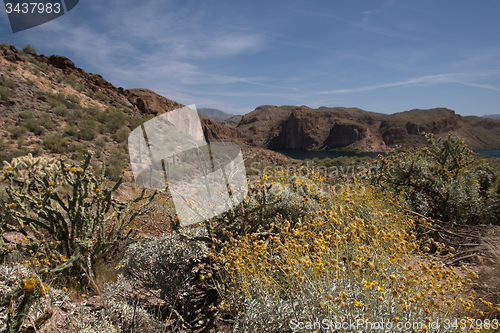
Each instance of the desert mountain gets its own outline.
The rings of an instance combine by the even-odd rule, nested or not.
[[[446,108],[439,108],[427,110],[421,110],[417,109],[388,115],[379,113],[370,112],[355,108],[345,108],[339,107],[333,108],[321,107],[317,109],[312,109],[306,106],[274,106],[266,105],[257,108],[244,116],[237,127],[243,139],[249,144],[272,149],[307,149],[311,150],[328,149],[347,149],[363,151],[388,151],[394,148],[414,147],[425,143],[420,133],[426,132],[432,133],[437,137],[443,137],[450,132],[464,139],[471,148],[476,150],[500,148],[500,121],[471,116],[463,117]]]
[[[212,119],[218,122],[231,127],[236,127],[239,123],[242,117],[242,115],[237,115],[229,114],[225,112],[216,109],[204,108],[198,108],[197,110],[199,114],[203,115]]]
[[[492,115],[487,115],[481,116],[484,118],[488,118],[493,119],[500,120],[500,114],[496,114]]]
[[[20,52],[12,45],[5,43],[0,45],[0,161],[31,153],[35,155],[54,154],[63,154],[76,161],[81,159],[87,148],[96,151],[98,159],[106,162],[110,174],[120,175],[122,169],[129,169],[127,140],[129,132],[145,121],[155,116],[183,106],[183,105],[159,95],[148,89],[125,89],[114,86],[99,75],[88,73],[78,67],[68,58],[58,55],[48,56]],[[240,143],[245,157],[258,157],[264,162],[270,163],[289,160],[286,156],[258,147],[251,147],[245,144],[236,129],[219,123],[207,117],[199,115],[204,132],[208,141],[232,141]]]
[[[230,118],[234,116],[233,114],[229,114],[220,110],[211,108],[197,108],[198,113],[213,119],[217,121],[222,121]]]

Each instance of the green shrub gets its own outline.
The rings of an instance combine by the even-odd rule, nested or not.
[[[27,54],[37,55],[38,50],[33,47],[29,44],[28,44],[26,45],[22,48],[22,51]]]
[[[109,102],[109,98],[103,93],[104,92],[98,91],[95,93],[95,97],[102,102],[104,102],[106,104],[110,103]]]
[[[78,129],[75,124],[69,123],[65,126],[64,132],[65,131],[66,136],[76,136],[77,132],[78,134]]]
[[[72,104],[80,104],[80,98],[76,95],[71,94],[66,97],[68,101]]]
[[[33,62],[37,67],[37,69],[41,71],[46,74],[47,74],[54,71],[53,67],[50,65],[44,62],[39,62],[41,61],[34,60]]]
[[[371,181],[386,190],[391,190],[404,196],[404,201],[408,208],[424,215],[451,223],[481,224],[500,223],[500,213],[498,187],[499,174],[498,169],[476,157],[470,149],[465,145],[463,140],[453,137],[449,134],[445,139],[436,141],[431,134],[425,134],[428,141],[428,147],[411,149],[398,153],[394,153],[386,157],[379,156],[377,160],[378,174],[372,175]]]
[[[130,133],[130,129],[127,127],[125,126],[121,128],[113,135],[113,137],[117,142],[123,142],[127,140]]]
[[[53,110],[54,113],[59,116],[66,116],[68,112],[67,108],[63,105],[57,105]]]
[[[17,84],[8,77],[7,76],[3,76],[1,77],[4,79],[0,80],[0,85],[4,86],[11,89],[15,89],[17,86]]]
[[[146,120],[141,117],[136,115],[134,115],[130,118],[129,122],[129,126],[131,130],[133,130],[144,123],[145,121]]]
[[[2,138],[0,138],[0,163],[4,161],[8,161],[10,156],[9,151],[10,153],[11,147],[10,143]]]
[[[101,111],[98,105],[94,105],[90,106],[83,108],[83,112],[90,117],[95,118]]]
[[[27,118],[23,123],[24,126],[31,132],[38,136],[42,134],[43,134],[44,130],[41,125],[42,123],[39,119],[33,118]]]
[[[97,115],[96,120],[105,125],[105,130],[109,133],[115,134],[120,128],[125,127],[129,116],[122,111],[114,107],[110,107]]]
[[[18,139],[24,137],[24,136],[28,130],[27,129],[26,127],[22,126],[11,126],[8,130],[12,139]]]
[[[108,178],[112,180],[116,180],[120,178],[122,174],[122,170],[124,170],[125,166],[128,161],[127,159],[128,155],[124,154],[117,148],[113,146],[110,150],[110,156],[106,160],[106,169],[105,174]]]
[[[0,86],[0,99],[4,101],[8,101],[13,98],[13,93],[9,90],[5,88]]]
[[[48,114],[44,112],[40,118],[41,125],[46,129],[49,130],[54,130],[59,125],[53,120],[52,120]]]
[[[92,99],[94,99],[95,95],[93,91],[89,89],[90,90],[86,90],[84,93],[86,96]]]
[[[69,110],[69,111],[65,118],[66,120],[66,121],[75,123],[79,121],[83,116],[83,113],[81,109],[71,109],[73,110]]]
[[[83,140],[90,141],[94,139],[96,134],[95,130],[96,130],[98,123],[94,120],[90,119],[86,119],[79,122],[78,125],[79,130],[77,134],[78,138]]]
[[[77,91],[79,92],[82,90],[82,86],[79,80],[75,75],[71,74],[69,75],[68,75],[64,78],[64,82],[72,87]]]
[[[43,147],[51,152],[56,153],[65,153],[68,147],[67,144],[67,141],[63,138],[61,134],[57,133],[52,135],[46,136],[43,140]]]
[[[24,111],[23,111],[19,113],[19,117],[20,117],[25,120],[28,119],[33,118],[34,116],[34,114],[32,110],[26,110]]]

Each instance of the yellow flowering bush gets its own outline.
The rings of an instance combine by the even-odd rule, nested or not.
[[[414,332],[431,331],[433,322],[469,317],[476,301],[473,296],[465,302],[460,301],[477,275],[470,270],[445,267],[430,256],[420,253],[421,242],[414,231],[415,221],[399,207],[400,197],[367,184],[355,183],[363,191],[345,191],[339,196],[321,186],[321,176],[311,170],[305,178],[290,180],[285,177],[272,185],[278,198],[281,192],[292,190],[317,208],[293,220],[276,213],[272,220],[270,232],[233,236],[214,259],[221,269],[219,282],[216,284],[223,300],[217,309],[230,316],[236,331],[255,332],[282,332],[307,328],[299,323],[323,323],[317,331],[334,331],[334,323],[353,322],[362,319],[370,323],[417,323]],[[447,329],[442,325],[437,332],[455,332],[451,324]],[[484,316],[493,316],[492,311]],[[384,332],[394,331],[388,328]]]

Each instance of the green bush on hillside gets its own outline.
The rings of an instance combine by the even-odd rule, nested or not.
[[[96,134],[95,130],[96,131],[98,123],[94,120],[90,119],[86,119],[79,122],[78,125],[79,130],[77,134],[78,138],[83,140],[90,141],[94,139]]]
[[[13,99],[13,93],[9,90],[5,88],[0,86],[0,99],[4,101],[9,101],[12,97]]]
[[[17,84],[8,77],[4,75],[0,81],[0,85],[7,87],[11,89],[15,89],[17,86]]]
[[[28,45],[25,45],[22,49],[23,52],[27,54],[37,55],[38,50],[30,45],[31,44],[26,44]]]
[[[57,134],[50,135],[45,137],[43,141],[43,147],[53,153],[62,153],[66,152],[67,148],[67,143],[65,139],[63,138],[61,134],[57,133]]]

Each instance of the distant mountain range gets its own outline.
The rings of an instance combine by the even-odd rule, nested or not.
[[[494,115],[484,115],[483,118],[488,118],[493,119],[500,120],[500,114],[496,114]]]
[[[197,108],[198,113],[204,115],[213,119],[217,121],[222,121],[230,118],[234,116],[233,114],[229,114],[220,110],[211,108]]]
[[[462,117],[451,110],[444,108],[425,110],[417,109],[388,115],[380,113],[369,112],[356,108],[345,108],[339,107],[333,108],[321,107],[317,109],[312,109],[306,106],[277,106],[265,105],[257,108],[244,116],[237,127],[242,137],[248,144],[270,149],[328,150],[335,149],[342,149],[379,152],[388,151],[394,148],[405,148],[414,147],[425,144],[422,132],[432,133],[438,138],[443,137],[450,133],[464,139],[470,148],[474,150],[485,149],[500,149],[500,120],[496,120],[473,116]]]
[[[88,149],[99,152],[100,158],[113,158],[119,174],[123,168],[128,168],[126,142],[128,133],[145,120],[183,106],[148,89],[129,89],[117,88],[97,74],[88,73],[77,67],[70,59],[60,56],[31,55],[20,52],[14,47],[0,44],[0,148],[0,161],[27,154],[66,154],[77,161],[82,153]],[[442,137],[450,132],[464,139],[471,149],[500,149],[500,120],[488,119],[500,116],[463,117],[446,108],[407,111],[389,115],[365,111],[357,108],[324,108],[312,109],[306,106],[280,106],[264,105],[245,115],[234,115],[215,109],[202,108],[198,110],[204,133],[208,141],[233,141],[241,147],[245,158],[253,158],[269,164],[287,161],[287,157],[268,149],[305,149],[309,150],[338,149],[382,152],[397,148],[415,147],[426,143],[420,134],[424,132],[434,133],[436,137]]]
[[[236,127],[239,123],[241,119],[244,116],[240,115],[237,115],[229,114],[220,110],[216,109],[208,108],[199,108],[197,110],[199,114],[206,116],[215,120],[216,121],[224,124],[231,127]]]

